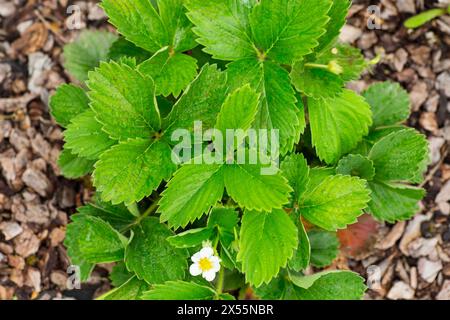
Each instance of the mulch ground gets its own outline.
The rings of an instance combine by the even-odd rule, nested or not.
[[[95,5],[95,1],[75,1],[76,7],[69,7],[75,3],[65,0],[0,0],[0,299],[90,299],[110,289],[107,277],[111,265],[97,267],[90,281],[80,290],[66,291],[68,259],[63,243],[66,223],[76,207],[89,200],[91,194],[90,181],[68,181],[61,177],[56,163],[62,144],[62,131],[49,116],[47,104],[49,97],[58,85],[71,80],[61,66],[62,46],[77,36],[81,28],[107,28],[105,16]],[[378,1],[354,1],[348,24],[343,31],[342,40],[358,46],[369,60],[380,55],[382,61],[360,80],[349,85],[359,92],[375,81],[393,80],[401,83],[410,93],[413,111],[408,124],[426,134],[430,142],[432,160],[424,185],[428,192],[421,210],[413,220],[392,225],[380,225],[366,216],[352,230],[356,240],[360,230],[376,230],[371,238],[356,250],[346,247],[333,266],[353,269],[372,281],[367,299],[450,299],[450,150],[450,16],[443,17],[412,32],[402,27],[402,21],[425,8],[445,5],[445,1],[401,0]],[[375,17],[367,10],[370,5],[378,6],[381,14]],[[380,29],[368,29],[374,23],[379,23]]]

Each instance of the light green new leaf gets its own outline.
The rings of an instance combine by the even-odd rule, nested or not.
[[[196,40],[205,47],[204,51],[210,54],[216,59],[221,60],[232,61],[251,56],[256,56],[256,51],[253,46],[249,34],[249,28],[248,15],[252,5],[256,1],[228,0],[187,0],[185,5],[188,9],[188,16],[195,26],[192,30],[200,37]]]
[[[247,85],[236,90],[228,96],[224,103],[218,116],[215,128],[221,131],[226,138],[226,129],[241,129],[245,132],[250,128],[254,120],[258,110],[259,98],[258,94]]]
[[[371,107],[373,115],[373,126],[374,128],[393,125],[406,121],[408,119],[410,112],[410,99],[408,94],[398,83],[388,82],[382,82],[370,86],[363,94],[366,100]]]
[[[73,222],[68,225],[67,230],[68,245],[76,243],[77,251],[83,259],[91,263],[108,263],[122,260],[124,256],[124,248],[128,240],[118,232],[111,227],[108,223],[97,217],[83,214],[71,216]]]
[[[319,40],[319,45],[316,49],[317,52],[321,51],[334,45],[338,38],[340,34],[341,29],[345,24],[347,15],[351,5],[351,0],[333,0],[331,8],[327,14],[331,18],[326,27],[326,32]]]
[[[197,229],[191,229],[173,236],[167,238],[168,242],[173,246],[179,248],[188,248],[195,247],[201,245],[203,241],[210,239],[214,233],[214,228],[199,228]]]
[[[239,205],[249,210],[264,211],[269,211],[274,208],[281,209],[283,205],[289,202],[289,195],[292,190],[288,184],[287,180],[279,173],[270,175],[264,175],[261,169],[266,169],[262,165],[242,164],[232,164],[224,166],[224,179],[227,192]]]
[[[224,191],[223,172],[222,165],[212,164],[213,165],[201,164],[186,164],[179,169],[167,185],[167,189],[162,193],[163,197],[160,201],[158,210],[161,214],[161,222],[168,222],[169,226],[177,228],[184,227],[190,222],[194,221],[205,213],[221,199]]]
[[[298,214],[294,214],[295,218],[295,222],[298,230],[298,246],[294,253],[292,258],[288,264],[289,268],[296,271],[300,271],[307,268],[309,265],[311,257],[311,245],[307,234],[304,226]]]
[[[339,252],[340,243],[337,237],[336,233],[318,230],[313,230],[309,232],[308,231],[308,235],[311,247],[311,264],[316,267],[322,268],[330,265],[337,256]]]
[[[129,300],[135,300],[139,299],[144,291],[148,290],[149,286],[146,282],[140,280],[135,276],[131,278],[119,287],[112,290],[103,295],[95,300],[110,300],[114,301]]]
[[[262,0],[254,8],[250,16],[250,21],[252,32],[256,47],[261,50],[263,55],[268,57],[282,64],[290,64],[304,56],[312,52],[313,48],[319,44],[318,40],[325,32],[325,27],[330,18],[326,15],[331,6],[331,1],[327,0]]]
[[[188,253],[187,249],[178,249],[173,247],[166,239],[174,234],[163,224],[159,223],[157,218],[151,217],[143,220],[141,224],[133,228],[134,236],[125,251],[125,262],[128,270],[133,271],[139,278],[144,280],[150,284],[159,284],[166,281],[182,279],[185,275],[185,271],[188,267],[187,263]]]
[[[370,107],[361,96],[349,90],[345,89],[340,96],[330,99],[324,100],[320,99],[309,99],[308,104],[312,138],[313,143],[316,149],[319,158],[329,164],[333,164],[337,162],[341,156],[351,151],[362,139],[367,134],[372,123]]]
[[[290,186],[294,189],[294,201],[298,202],[306,190],[307,186],[309,182],[309,168],[306,160],[302,154],[293,154],[286,157],[281,164],[281,169],[283,176],[287,178]]]
[[[423,163],[428,160],[428,143],[426,137],[413,129],[406,129],[401,131],[397,131],[392,133],[378,141],[373,147],[369,154],[368,158],[373,161],[376,172],[375,179],[383,181],[414,181],[424,168]]]
[[[80,88],[70,84],[63,84],[57,88],[56,92],[51,98],[49,105],[51,114],[61,126],[66,127],[70,122],[73,118],[80,114],[89,109],[89,100],[84,90]]]
[[[83,82],[88,79],[88,72],[92,70],[99,65],[101,61],[107,60],[109,50],[112,44],[117,40],[117,36],[109,32],[89,30],[85,30],[80,35],[78,39],[64,47],[64,51],[63,55],[64,59],[64,67],[67,71],[81,82]]]
[[[370,193],[365,184],[365,181],[355,177],[345,176],[329,176],[323,180],[317,187],[309,189],[304,195],[300,207],[300,211],[303,217],[313,224],[326,230],[333,231],[344,228],[348,225],[357,222],[357,217],[363,214],[363,209],[366,208],[370,198]]]
[[[228,65],[228,75],[231,89],[233,90],[246,84],[250,84],[254,90],[260,93],[260,106],[253,126],[258,129],[279,129],[280,150],[281,154],[285,154],[290,151],[304,129],[300,122],[301,112],[298,107],[296,96],[291,84],[288,72],[280,66],[270,61],[260,62],[258,60],[250,58],[237,61]]]
[[[152,290],[145,292],[142,296],[142,300],[212,300],[216,296],[216,292],[212,288],[205,286],[192,282],[174,281],[170,281],[160,285],[155,285]]]
[[[72,153],[73,153],[90,160],[97,160],[101,154],[117,143],[117,142],[109,138],[108,134],[102,130],[102,126],[95,118],[95,114],[92,110],[88,110],[72,119],[70,124],[67,126],[67,130],[64,132],[65,148],[70,149]]]
[[[154,7],[149,0],[103,0],[101,6],[105,11],[109,18],[109,22],[116,27],[121,34],[128,40],[140,47],[152,52],[156,52],[161,48],[169,44],[169,40],[167,32],[159,15]]]
[[[166,97],[172,94],[177,98],[180,94],[196,76],[197,64],[196,60],[188,55],[172,52],[166,47],[159,51],[152,57],[139,65],[138,70],[145,75],[149,76],[155,81],[156,91],[156,96],[161,94]]]
[[[374,178],[375,174],[374,166],[372,161],[366,157],[358,154],[354,155],[355,154],[350,154],[340,160],[336,168],[336,174],[355,176],[359,177],[365,180],[370,181]]]
[[[150,195],[160,184],[164,180],[168,180],[176,169],[176,167],[171,158],[171,149],[166,143],[159,141],[154,141],[139,139],[136,139],[123,142],[113,147],[101,155],[100,159],[95,166],[95,170],[93,175],[94,185],[101,194],[103,201],[110,201],[114,204],[122,203],[129,204],[140,201],[145,197]]]
[[[377,181],[368,182],[372,192],[371,195],[372,200],[369,203],[368,211],[376,218],[381,221],[385,221],[390,223],[394,223],[397,221],[407,220],[416,214],[419,210],[419,201],[425,196],[425,190],[418,188],[397,184],[393,184]]]
[[[149,139],[153,133],[159,130],[161,125],[160,115],[156,104],[154,83],[152,79],[145,76],[127,65],[114,62],[102,63],[99,68],[89,74],[89,80],[87,84],[90,90],[89,95],[91,99],[91,107],[96,114],[97,120],[103,124],[103,129],[114,139],[123,141],[129,139],[140,138]]]
[[[268,282],[279,273],[280,268],[285,267],[288,261],[293,255],[298,243],[297,228],[285,211],[276,209],[271,212],[262,212],[246,211],[243,216],[239,244],[240,249],[237,258],[239,262],[242,262],[242,269],[248,282],[256,287]]]
[[[58,165],[64,177],[71,179],[77,179],[82,177],[86,175],[92,171],[95,163],[95,161],[89,160],[78,156],[73,154],[70,150],[65,149],[61,153],[58,160]]]
[[[301,277],[304,278],[293,283],[309,287],[306,289],[299,286],[294,286],[292,296],[287,298],[302,300],[361,300],[367,287],[364,284],[364,279],[356,273],[348,271],[334,271],[332,272],[326,271],[322,273]]]

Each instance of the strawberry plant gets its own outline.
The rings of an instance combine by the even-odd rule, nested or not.
[[[358,50],[336,41],[351,4],[347,0],[104,0],[101,4],[120,36],[101,31],[86,31],[64,50],[65,68],[78,82],[59,87],[50,102],[51,112],[58,123],[65,128],[65,145],[59,160],[62,173],[70,179],[89,175],[96,192],[91,203],[79,208],[68,227],[65,243],[73,265],[77,266],[82,281],[87,280],[95,264],[116,262],[110,277],[115,288],[101,299],[232,299],[242,297],[249,287],[260,299],[361,299],[366,289],[363,278],[351,271],[316,271],[331,264],[340,250],[336,231],[355,223],[364,212],[388,223],[411,218],[417,211],[425,190],[414,186],[420,183],[428,161],[427,142],[424,136],[402,124],[409,117],[410,105],[407,93],[396,83],[375,83],[361,95],[345,88],[346,83],[359,77],[370,65]]]

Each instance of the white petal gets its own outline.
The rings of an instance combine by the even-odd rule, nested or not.
[[[205,247],[199,252],[202,258],[204,257],[208,258],[214,255],[214,252],[212,248],[210,247]]]
[[[197,276],[201,274],[202,272],[202,270],[200,268],[198,263],[195,263],[190,266],[189,271],[192,276]]]
[[[191,260],[195,263],[199,262],[199,261],[202,257],[201,252],[198,252],[194,254],[191,258]]]
[[[210,282],[214,280],[216,275],[216,274],[217,273],[212,270],[208,270],[210,271],[203,272],[202,276],[208,281]]]
[[[218,257],[214,256],[210,258],[210,260],[212,264],[212,270],[216,272],[218,272],[220,269],[221,268],[220,263],[221,260]]]

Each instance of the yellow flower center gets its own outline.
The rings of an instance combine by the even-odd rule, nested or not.
[[[204,257],[206,258],[201,258],[199,261],[199,266],[202,271],[207,271],[211,269],[212,269],[213,266],[211,262],[208,258]]]

